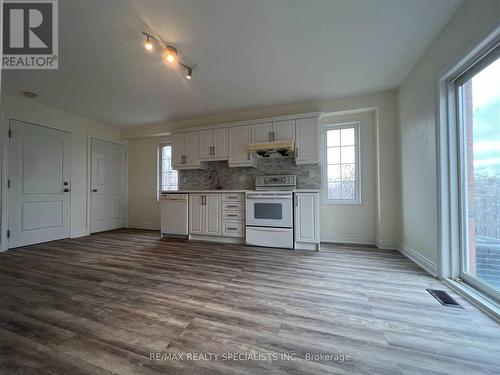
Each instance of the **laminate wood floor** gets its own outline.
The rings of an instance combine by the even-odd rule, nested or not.
[[[364,374],[498,374],[500,370],[500,326],[458,296],[452,293],[465,309],[442,307],[425,289],[431,287],[446,289],[444,285],[430,277],[397,252],[366,248],[332,246],[317,253],[159,239],[156,232],[121,230],[70,240],[65,240],[17,249],[0,254],[0,374]],[[316,357],[331,353],[332,358]],[[151,360],[150,355],[157,355],[159,360]]]

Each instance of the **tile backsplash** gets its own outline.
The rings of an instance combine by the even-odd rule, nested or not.
[[[212,178],[208,179],[216,173],[218,184],[220,188],[228,190],[249,190],[254,189],[254,176],[258,175],[287,174],[297,175],[297,188],[304,189],[320,189],[321,175],[320,167],[317,165],[306,165],[296,166],[293,158],[288,157],[284,158],[275,158],[259,159],[257,163],[257,168],[245,167],[233,168],[229,168],[227,161],[208,162],[208,169],[202,170],[189,170],[179,171],[179,185],[180,190],[202,190],[214,188],[211,184]]]

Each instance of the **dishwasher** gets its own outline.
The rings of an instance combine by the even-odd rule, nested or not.
[[[165,237],[188,238],[188,205],[189,195],[180,193],[162,193],[160,197],[161,213],[161,237]]]

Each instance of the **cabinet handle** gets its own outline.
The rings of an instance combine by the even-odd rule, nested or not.
[[[233,199],[234,198],[235,199],[239,197],[237,196],[230,196],[232,195],[228,196],[229,199]]]
[[[206,195],[203,195],[202,197],[202,201],[203,203],[201,204],[206,205]]]
[[[236,208],[239,206],[235,205],[227,205],[228,208]]]
[[[227,214],[228,217],[236,217],[239,215],[235,214]]]
[[[299,149],[300,148],[296,147],[295,152],[295,157],[298,157],[299,155]]]
[[[230,227],[225,228],[228,230],[238,230],[238,228]]]
[[[272,132],[269,132],[268,139],[269,137],[269,141],[272,141]]]
[[[276,139],[275,133],[273,130],[272,135],[272,141],[275,141]]]
[[[212,146],[212,155],[215,155],[215,146]]]

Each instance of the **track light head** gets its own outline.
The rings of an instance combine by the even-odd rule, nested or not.
[[[177,58],[177,49],[174,47],[170,46],[166,46],[166,50],[165,59],[167,62],[171,64],[175,62]]]
[[[147,34],[145,43],[144,45],[146,50],[151,51],[153,50],[153,44],[149,35],[148,36]]]
[[[190,80],[192,77],[193,69],[192,67],[188,67],[187,70],[186,78]]]

